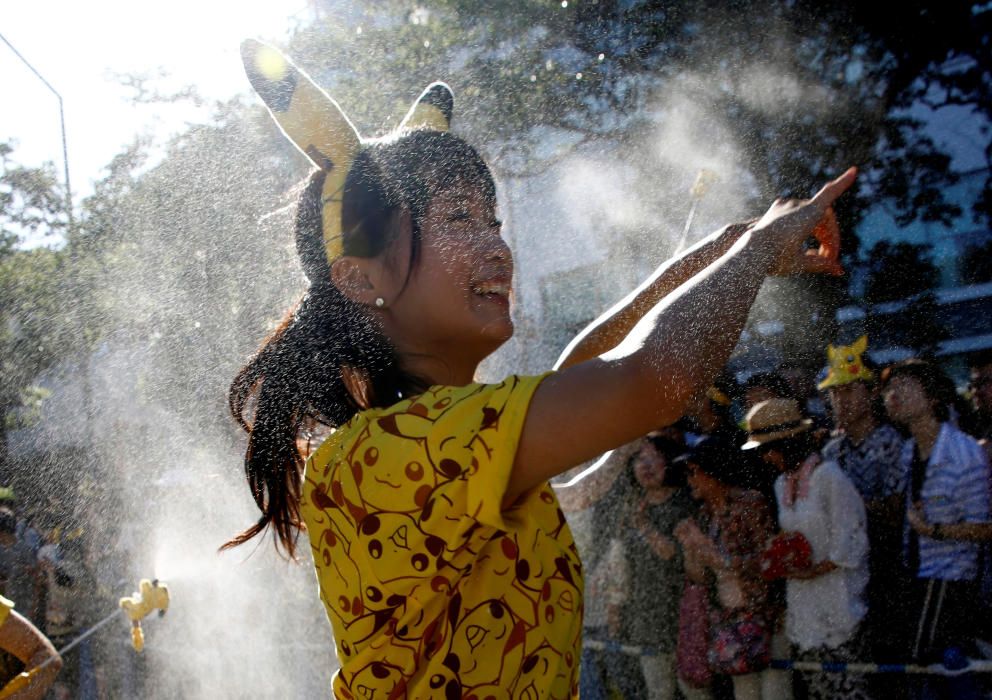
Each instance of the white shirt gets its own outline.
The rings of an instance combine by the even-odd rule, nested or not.
[[[798,499],[791,507],[785,505],[783,497],[785,477],[780,475],[775,484],[775,492],[779,507],[779,524],[783,532],[801,532],[811,544],[813,564],[829,560],[839,567],[833,571],[810,580],[787,579],[786,633],[790,640],[802,650],[823,646],[834,648],[850,640],[868,609],[864,598],[868,577],[868,545],[865,508],[861,497],[850,480],[836,463],[827,461],[820,464],[811,474],[808,496]]]

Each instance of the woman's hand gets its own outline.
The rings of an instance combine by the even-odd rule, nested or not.
[[[921,535],[931,538],[933,538],[934,526],[926,521],[921,502],[916,502],[909,507],[906,514],[907,520],[914,531]]]
[[[838,260],[840,233],[832,207],[833,202],[853,184],[857,173],[856,168],[850,168],[843,175],[827,184],[811,200],[780,199],[775,201],[754,227],[755,235],[760,240],[767,241],[780,252],[771,266],[770,274],[785,275],[803,273],[844,274]],[[818,249],[806,249],[806,242],[812,235],[819,243]]]
[[[793,569],[786,572],[786,578],[800,580],[807,580],[814,579],[832,572],[839,568],[835,563],[829,560],[824,560],[804,569]]]
[[[685,519],[677,525],[674,533],[684,550],[691,552],[697,562],[707,568],[716,569],[723,567],[723,561],[712,540],[702,532],[695,521],[691,519]]]

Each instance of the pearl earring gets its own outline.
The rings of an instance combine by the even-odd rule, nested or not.
[[[374,302],[376,307],[379,308],[383,308],[385,305],[385,300],[381,297],[377,297]]]

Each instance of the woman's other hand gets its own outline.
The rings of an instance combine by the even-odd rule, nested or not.
[[[932,537],[934,528],[931,524],[926,521],[921,502],[915,502],[907,510],[906,514],[907,520],[910,525],[915,532],[926,537]]]

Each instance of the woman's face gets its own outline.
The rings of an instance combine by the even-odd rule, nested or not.
[[[883,390],[883,398],[886,409],[892,420],[903,424],[907,424],[918,418],[932,413],[931,402],[922,385],[916,378],[905,375],[898,375],[890,379]]]
[[[828,390],[829,399],[835,423],[842,428],[848,427],[870,416],[872,405],[872,392],[868,385],[861,381],[856,381],[843,385],[832,387]]]
[[[719,490],[719,482],[715,479],[709,476],[698,467],[690,462],[688,465],[687,478],[687,482],[691,490],[691,494],[696,500],[709,501],[714,499]]]
[[[634,460],[633,466],[635,478],[642,487],[647,490],[656,489],[664,486],[666,463],[664,456],[650,443],[644,443]]]
[[[480,361],[512,336],[513,328],[510,312],[513,266],[511,253],[501,234],[501,225],[496,217],[495,203],[478,187],[457,180],[453,186],[436,194],[429,204],[422,224],[420,256],[405,284],[390,303],[391,336],[401,349],[449,359],[453,353]],[[394,249],[393,272],[402,280],[409,268],[409,230],[402,233]]]

